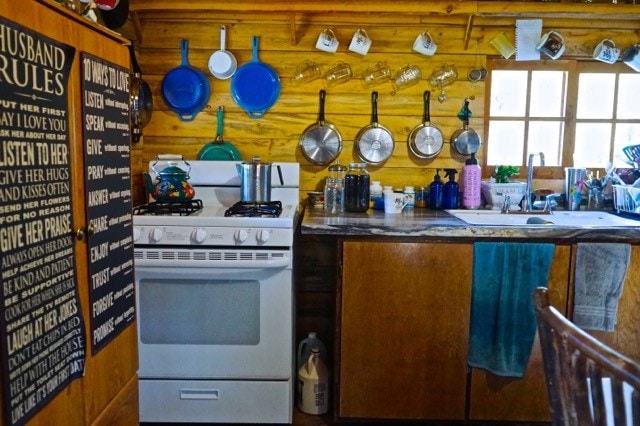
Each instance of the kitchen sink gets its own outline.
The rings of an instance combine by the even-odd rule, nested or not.
[[[462,220],[469,224],[476,225],[515,226],[551,226],[574,227],[640,227],[640,221],[619,216],[603,211],[555,211],[551,214],[515,212],[504,214],[497,210],[445,210],[449,213],[457,218]]]

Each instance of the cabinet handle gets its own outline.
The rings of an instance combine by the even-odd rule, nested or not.
[[[88,239],[94,232],[94,228],[93,224],[89,224],[88,226],[82,226],[76,230],[76,239],[79,241],[88,240]]]

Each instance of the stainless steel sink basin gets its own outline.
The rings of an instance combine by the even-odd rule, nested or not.
[[[603,228],[614,227],[640,227],[640,221],[626,218],[602,211],[555,211],[552,215],[536,213],[529,214],[520,212],[516,213],[503,214],[498,210],[445,210],[450,214],[464,221],[469,224],[476,225],[515,226],[551,226],[574,227],[599,227]]]

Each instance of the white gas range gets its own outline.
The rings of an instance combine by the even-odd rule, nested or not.
[[[240,179],[235,162],[205,161],[190,161],[189,183],[195,188],[195,198],[203,203],[188,215],[154,213],[154,205],[134,209],[134,249],[138,322],[140,413],[140,422],[273,423],[291,423],[293,403],[293,323],[293,240],[298,217],[299,191],[299,165],[295,163],[273,163],[271,199],[266,211],[254,211],[264,206],[248,206],[253,216],[224,216],[240,199]],[[271,217],[273,204],[280,210],[275,217]],[[163,170],[160,162],[154,169]]]

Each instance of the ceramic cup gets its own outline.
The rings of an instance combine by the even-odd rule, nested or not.
[[[417,36],[413,45],[413,50],[422,54],[429,56],[433,56],[437,50],[437,46],[429,32],[425,31]]]
[[[604,39],[598,44],[594,50],[593,54],[593,58],[599,61],[607,63],[612,64],[616,62],[620,54],[620,49],[616,47],[614,41],[610,39]]]
[[[640,73],[640,43],[632,46],[626,49],[622,55],[622,61],[627,65],[636,71]]]
[[[307,60],[299,66],[294,73],[293,82],[295,86],[300,86],[304,84],[308,83],[318,78],[322,75],[320,68],[318,64],[309,60]]]
[[[502,55],[504,59],[508,59],[514,54],[516,49],[505,32],[503,32],[494,37],[489,43]]]
[[[330,53],[335,53],[339,45],[339,42],[334,33],[331,29],[327,28],[322,31],[319,36],[316,43],[316,48]]]
[[[401,213],[403,209],[407,204],[404,193],[394,192],[384,192],[383,196],[384,198],[384,212],[387,214],[394,214]]]
[[[351,42],[349,46],[349,50],[364,56],[368,53],[372,43],[372,41],[364,29],[360,28],[361,29],[356,30],[352,38]]]
[[[349,64],[344,62],[338,62],[329,69],[326,74],[326,79],[329,85],[333,86],[335,85],[342,84],[348,81],[352,78],[353,74],[352,70]]]
[[[564,40],[561,34],[556,31],[550,31],[543,35],[536,47],[537,50],[554,60],[559,58],[565,50],[565,45]]]
[[[363,75],[363,86],[366,88],[370,88],[379,84],[389,81],[391,78],[391,70],[389,66],[386,62],[377,62],[376,64],[371,66],[366,69]]]

